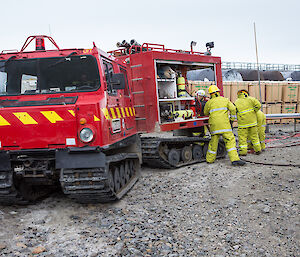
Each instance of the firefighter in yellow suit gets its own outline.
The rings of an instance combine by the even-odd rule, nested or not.
[[[261,149],[262,151],[265,150],[266,146],[265,145],[265,139],[266,121],[266,117],[264,113],[260,110],[256,112],[257,120],[257,125],[258,135],[260,142]],[[253,147],[251,142],[248,136],[248,149],[253,149]]]
[[[258,126],[257,124],[258,130],[258,134],[260,142],[261,150],[265,150],[266,146],[265,145],[265,138],[266,122],[266,116],[260,109],[257,113],[257,118]]]
[[[247,149],[248,147],[247,140],[248,137],[251,142],[255,151],[258,155],[261,151],[261,147],[258,135],[257,124],[257,111],[259,111],[261,106],[260,102],[255,98],[249,96],[248,90],[238,90],[238,97],[235,104],[237,111],[238,130],[239,148],[239,155],[247,155]]]
[[[204,115],[209,116],[209,123],[210,127],[211,139],[209,143],[208,150],[206,156],[206,160],[208,163],[212,163],[215,161],[217,153],[219,139],[221,135],[224,140],[227,151],[232,165],[236,165],[241,166],[245,164],[245,162],[241,160],[238,155],[236,147],[236,143],[234,135],[232,131],[231,125],[229,120],[228,111],[230,111],[231,117],[230,119],[233,120],[236,118],[236,110],[235,106],[231,103],[229,99],[220,96],[219,89],[217,86],[213,85],[209,87],[208,91],[211,97],[211,98],[206,104],[204,108]]]

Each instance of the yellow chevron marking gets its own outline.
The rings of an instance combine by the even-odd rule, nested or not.
[[[134,115],[135,117],[136,114],[135,109],[136,108],[132,107]]]
[[[101,109],[104,115],[107,120],[111,119],[108,111],[107,108],[103,108]]]
[[[116,112],[119,119],[120,118],[122,117],[120,112],[119,108],[116,108]]]
[[[110,108],[111,116],[112,114],[112,119],[116,119],[116,117],[115,112],[113,108]]]
[[[41,111],[42,114],[52,123],[56,123],[58,121],[63,121],[63,119],[54,111]]]
[[[130,116],[133,116],[132,108],[130,107],[129,106]]]
[[[100,121],[100,119],[96,116],[94,114],[94,121]]]
[[[127,117],[131,116],[130,115],[127,107],[125,107],[125,109]]]
[[[72,110],[68,110],[69,113],[75,117],[75,112]]]
[[[13,113],[24,125],[35,124],[39,124],[26,112],[15,112],[17,113]]]
[[[11,124],[0,115],[0,126],[4,126],[11,125]]]
[[[126,116],[125,115],[124,108],[123,107],[120,108],[121,110],[122,115],[125,119]]]

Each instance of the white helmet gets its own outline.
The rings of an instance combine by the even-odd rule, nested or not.
[[[205,96],[205,91],[201,89],[197,91],[196,94],[197,97],[200,96],[202,97]]]

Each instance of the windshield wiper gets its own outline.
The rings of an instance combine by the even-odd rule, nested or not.
[[[51,68],[57,65],[66,61],[67,59],[68,58],[75,54],[76,54],[78,53],[74,51],[74,52],[71,53],[67,56],[53,64],[51,64],[47,67],[50,68]]]

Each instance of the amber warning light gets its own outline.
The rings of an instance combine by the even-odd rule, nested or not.
[[[40,37],[37,37],[36,40],[36,48],[37,52],[39,50],[45,50],[45,45],[44,38]]]

